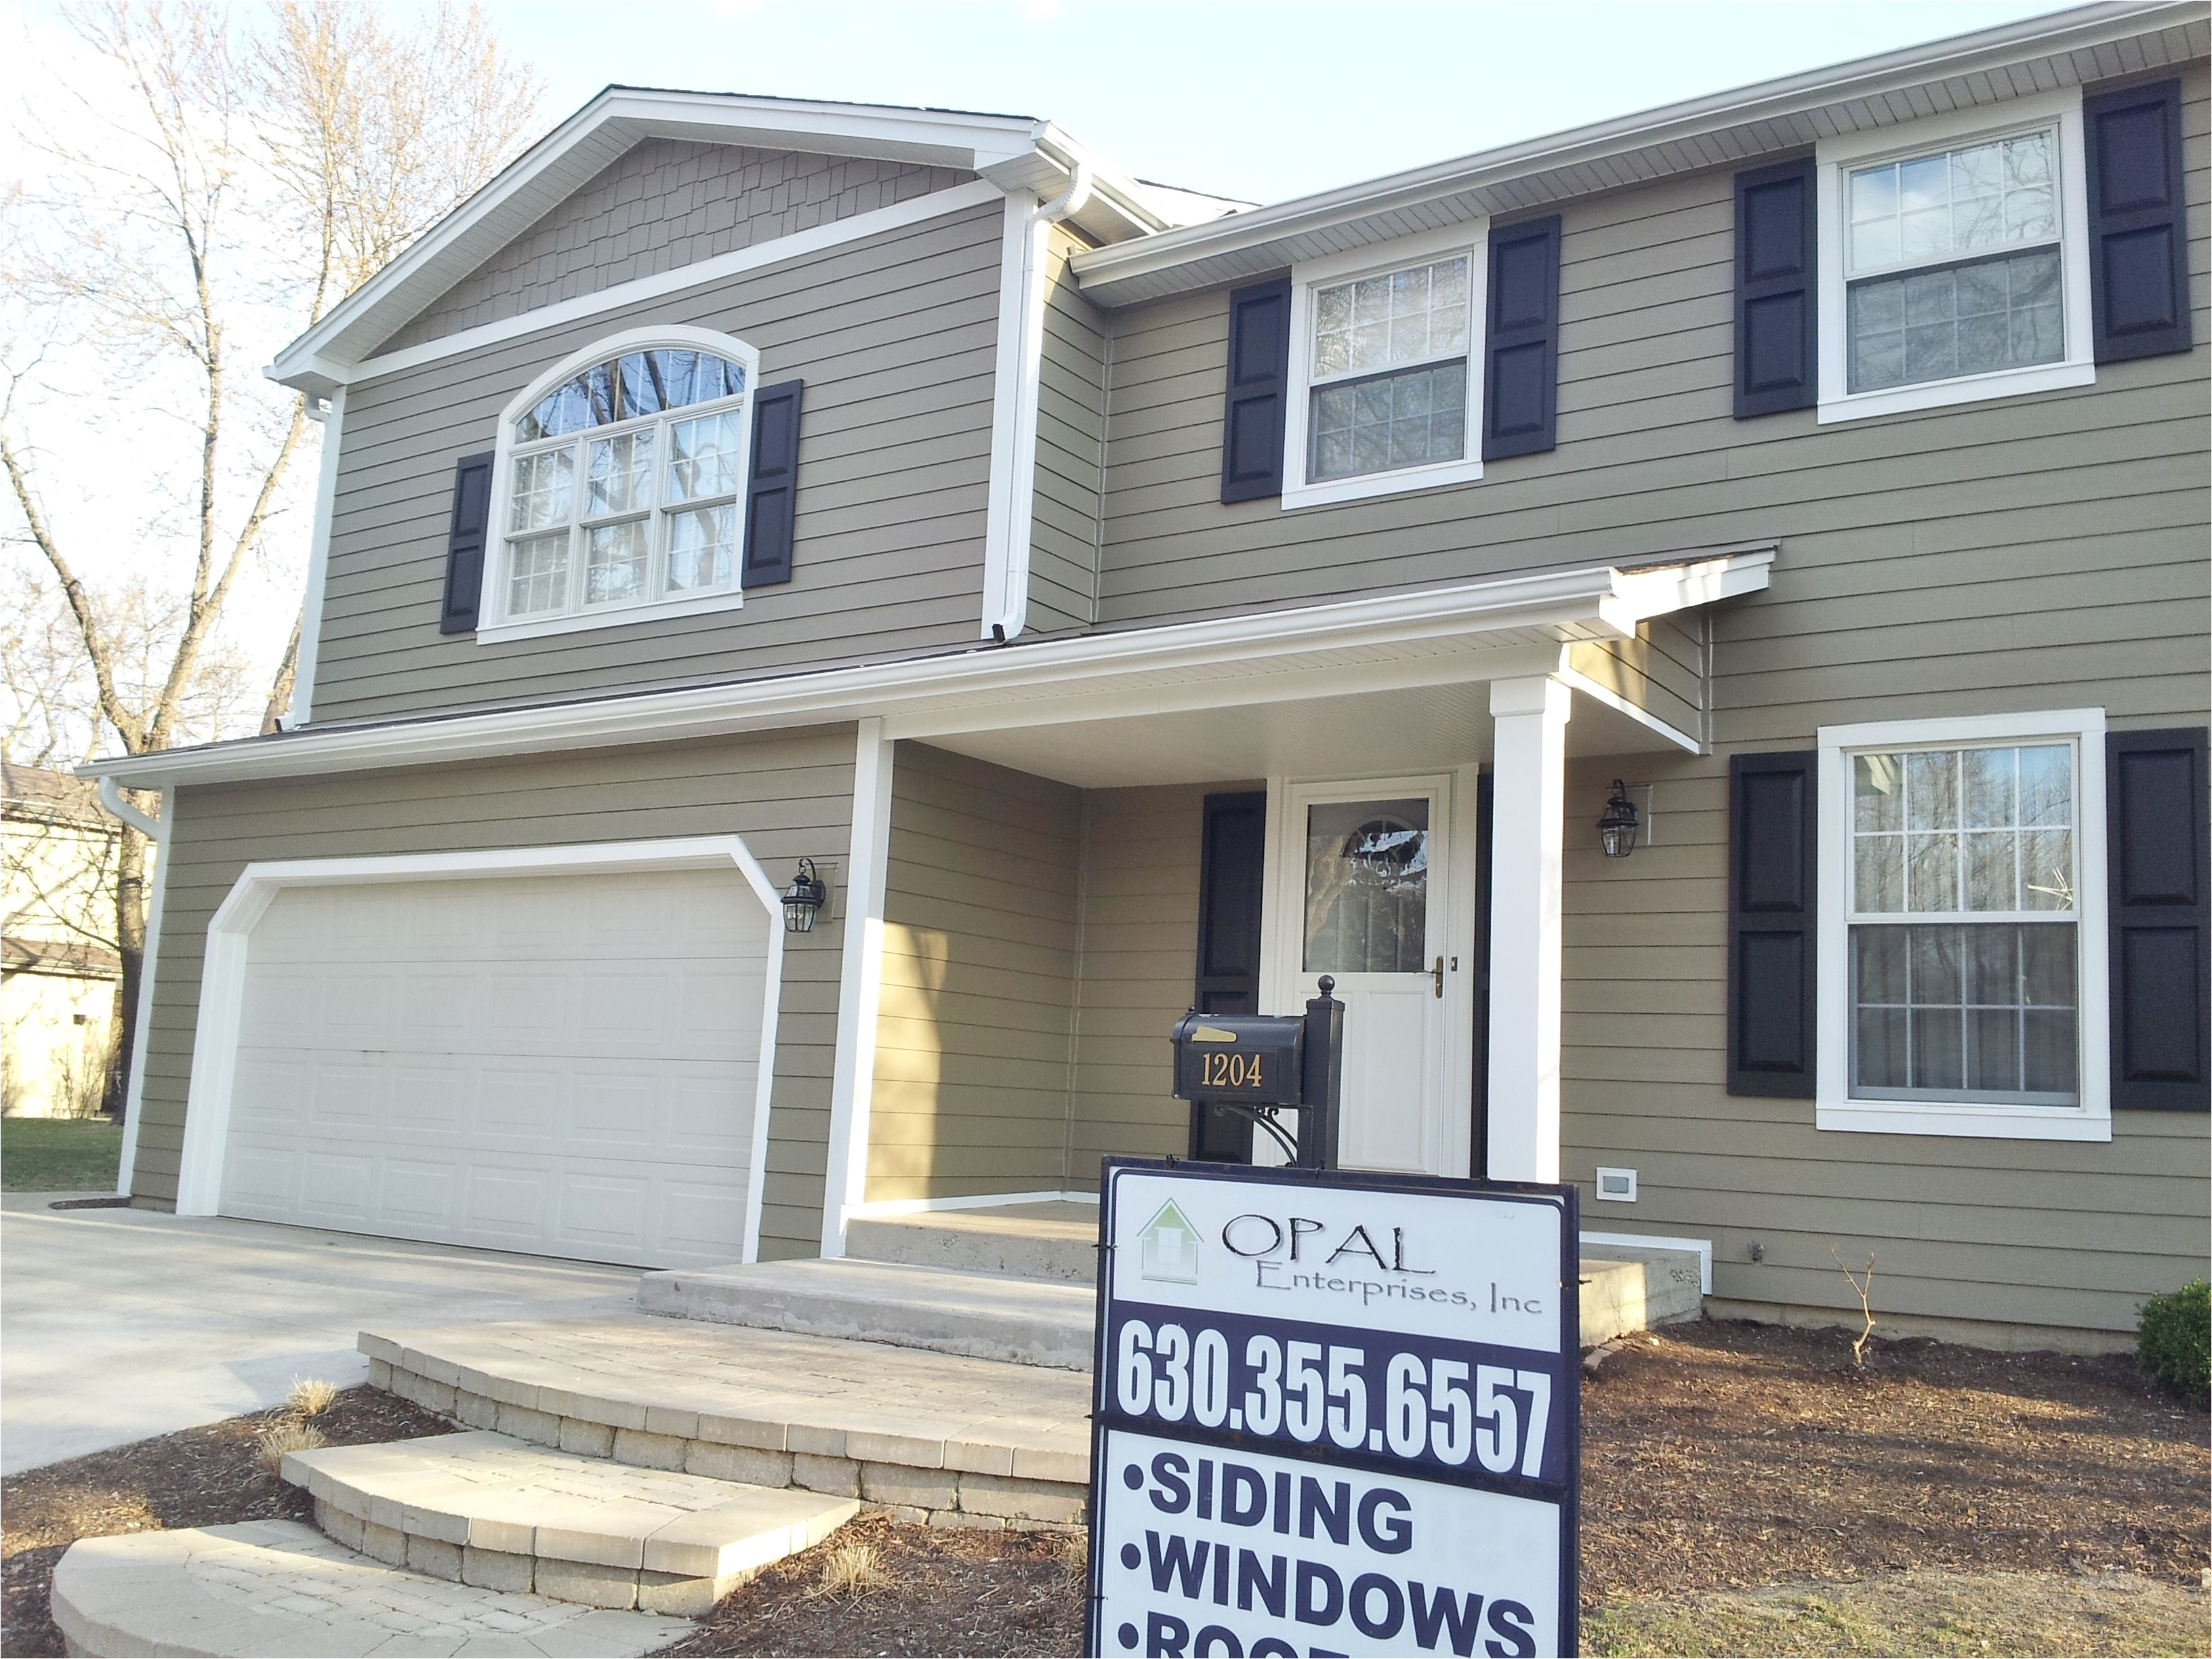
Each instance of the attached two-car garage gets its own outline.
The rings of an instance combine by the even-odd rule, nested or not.
[[[694,1266],[747,1259],[756,1249],[781,940],[774,890],[734,840],[251,868],[211,928],[185,1163],[224,1214],[413,1239],[646,1266]]]

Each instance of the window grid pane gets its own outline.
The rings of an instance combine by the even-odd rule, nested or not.
[[[1996,1103],[2071,1104],[2078,1103],[2075,926],[2062,923],[1854,925],[1850,930],[1852,963],[1850,1092],[1859,1098],[1968,1098]]]
[[[2035,744],[1853,756],[1851,907],[1856,914],[2072,913],[2075,907],[2071,745]]]
[[[1466,365],[1464,361],[1318,386],[1310,393],[1308,477],[1316,482],[1463,459],[1466,449]]]
[[[585,605],[592,605],[630,600],[641,597],[647,590],[648,553],[646,520],[640,519],[592,528],[587,533]]]
[[[2059,233],[2053,161],[2055,134],[2047,130],[1850,172],[1848,187],[1850,222],[1847,244],[1851,270],[1857,273],[1903,263],[1928,263],[2057,238]]]
[[[1849,390],[1856,392],[2057,362],[2065,356],[2059,255],[2054,247],[2010,257],[1856,282],[1848,289]]]
[[[694,592],[727,585],[734,568],[735,506],[725,505],[700,510],[688,510],[669,515],[668,589],[672,592]]]
[[[555,534],[518,540],[510,544],[510,575],[507,611],[512,616],[532,615],[563,608],[567,603],[570,538],[566,529]]]
[[[1368,374],[1462,355],[1467,351],[1470,289],[1468,258],[1462,256],[1315,290],[1313,378],[1317,382],[1344,375]]]

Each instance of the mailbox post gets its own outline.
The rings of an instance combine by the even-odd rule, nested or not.
[[[1191,1103],[1194,1115],[1210,1106],[1237,1111],[1273,1136],[1298,1168],[1335,1169],[1336,1122],[1340,1096],[1344,1005],[1333,998],[1334,978],[1324,975],[1303,1015],[1276,1016],[1186,1014],[1171,1032],[1176,1096]],[[1299,1112],[1295,1139],[1285,1133],[1279,1114],[1286,1106]]]

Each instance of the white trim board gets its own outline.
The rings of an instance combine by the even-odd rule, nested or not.
[[[252,931],[280,892],[296,887],[565,874],[635,872],[735,866],[767,913],[767,959],[747,1193],[744,1261],[757,1258],[777,1039],[784,933],[780,895],[739,836],[424,854],[255,862],[246,866],[209,923],[175,1205],[180,1216],[218,1213]]]
[[[820,1245],[823,1258],[840,1257],[845,1251],[846,1219],[866,1197],[884,955],[888,863],[896,744],[880,719],[862,720],[857,726],[845,920],[836,1018]]]

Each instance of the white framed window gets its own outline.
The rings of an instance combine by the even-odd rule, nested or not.
[[[1292,274],[1288,406],[1285,418],[1284,508],[1294,508],[1480,478],[1481,357],[1486,262],[1486,221],[1296,266]]]
[[[547,371],[501,413],[479,641],[508,640],[742,605],[744,507],[759,355],[743,342],[702,329],[665,328],[630,331],[598,343]]]
[[[1818,1126],[1823,1129],[2029,1139],[2109,1140],[2102,710],[1825,726],[1820,732]]]
[[[1824,141],[1818,148],[1821,421],[1825,422],[2093,383],[2087,202],[2079,89]]]

